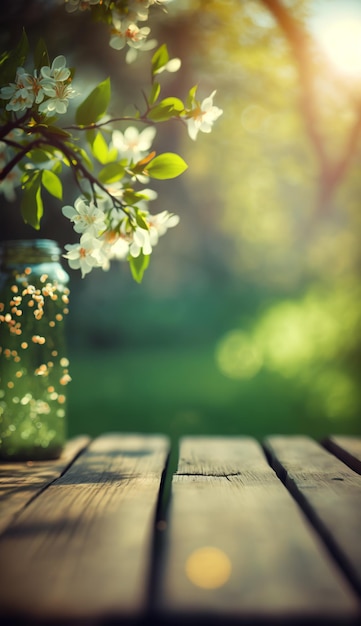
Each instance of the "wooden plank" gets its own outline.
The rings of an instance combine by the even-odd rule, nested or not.
[[[258,442],[248,438],[225,438],[189,437],[181,441],[178,471],[173,479],[170,513],[165,538],[164,558],[161,570],[157,606],[158,612],[173,620],[195,618],[204,619],[204,623],[223,623],[225,619],[265,623],[291,624],[293,620],[326,619],[328,624],[352,623],[356,616],[360,616],[358,603],[346,580],[340,573],[292,497],[269,465]]]
[[[111,434],[96,438],[64,475],[53,483],[19,515],[14,525],[5,532],[0,540],[0,605],[2,614],[11,615],[17,610],[17,617],[33,617],[49,625],[56,619],[71,623],[78,618],[87,624],[94,620],[118,615],[132,617],[143,613],[147,598],[147,581],[152,545],[154,522],[160,483],[168,452],[168,439],[161,436],[150,436]]]
[[[0,463],[0,535],[5,529],[11,523],[18,512],[23,508],[47,486],[61,475],[83,449],[88,445],[90,438],[86,436],[79,436],[67,442],[64,451],[59,459],[49,461]]]
[[[344,462],[352,469],[360,474],[361,474],[361,437],[342,436],[338,436],[332,436],[325,439],[322,443],[328,450],[334,454]]]
[[[289,489],[293,493],[321,534],[334,555],[346,572],[357,591],[361,594],[361,477],[316,442],[304,436],[286,437],[269,437],[266,444],[276,470]]]

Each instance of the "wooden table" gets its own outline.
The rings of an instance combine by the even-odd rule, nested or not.
[[[169,440],[163,436],[113,433],[96,438],[80,437],[70,440],[62,457],[54,462],[0,464],[0,624],[129,624],[260,624],[265,625],[298,624],[361,624],[361,439],[334,435],[321,444],[305,436],[270,436],[260,444],[248,437],[186,437],[180,441],[178,465],[169,462]]]

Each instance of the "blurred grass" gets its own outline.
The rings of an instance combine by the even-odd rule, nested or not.
[[[166,433],[174,440],[185,434],[199,434],[250,435],[259,438],[272,433],[304,433],[317,437],[322,437],[329,433],[361,434],[359,419],[328,419],[321,415],[316,415],[305,409],[304,393],[289,381],[269,372],[262,372],[252,380],[242,381],[228,379],[220,373],[215,362],[213,346],[194,348],[150,348],[80,351],[71,354],[71,373],[73,381],[68,388],[68,425],[69,437],[83,432],[94,436],[102,432],[113,431],[155,433]]]

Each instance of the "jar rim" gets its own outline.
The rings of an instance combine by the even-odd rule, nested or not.
[[[32,248],[41,250],[42,249],[50,249],[55,252],[56,251],[60,254],[60,249],[58,244],[55,240],[47,239],[35,238],[37,239],[16,239],[4,240],[0,242],[0,246],[4,249],[9,249],[14,247],[18,247],[23,249]]]

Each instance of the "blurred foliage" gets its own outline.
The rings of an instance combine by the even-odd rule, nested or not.
[[[183,58],[182,72],[169,79],[169,91],[182,97],[188,85],[198,83],[200,97],[217,89],[217,104],[225,111],[211,134],[191,142],[176,124],[158,133],[159,150],[170,144],[190,165],[184,176],[162,186],[157,208],[181,214],[181,224],[160,243],[142,286],[134,286],[122,266],[84,281],[72,275],[72,310],[68,325],[74,378],[70,390],[70,432],[99,432],[105,429],[162,431],[177,435],[187,432],[219,432],[263,435],[269,432],[361,432],[360,360],[361,334],[360,270],[361,126],[361,78],[336,72],[317,47],[317,36],[310,28],[312,12],[326,4],[320,0],[247,1],[233,0],[173,0],[168,15],[159,15],[151,30],[167,43],[171,55]],[[119,58],[108,46],[107,37],[84,17],[70,22],[55,1],[56,20],[27,9],[33,32],[47,19],[50,43],[58,55],[64,48],[72,51],[72,62],[85,65],[75,76],[87,89],[87,80],[104,80],[108,66]],[[123,91],[137,95],[137,85],[145,81],[143,62],[126,68],[119,62],[119,88],[114,105],[121,103]],[[49,203],[43,234],[68,242],[72,233],[53,229],[51,216],[56,208]],[[6,206],[1,215],[1,227],[30,237],[29,229],[19,230]],[[291,20],[291,30],[287,33],[270,6],[281,5]]]
[[[219,2],[215,0],[202,3],[202,12],[192,20],[193,29],[202,33],[198,54],[200,59],[207,59],[207,73],[218,87],[220,104],[226,112],[215,131],[216,135],[209,150],[202,144],[195,145],[188,157],[190,164],[189,178],[194,178],[194,187],[199,203],[205,205],[203,181],[217,180],[218,184],[209,192],[218,191],[217,229],[232,237],[228,260],[233,272],[249,280],[286,289],[303,285],[309,280],[327,280],[357,271],[360,263],[359,231],[360,225],[358,201],[360,197],[360,143],[355,150],[352,162],[326,206],[318,206],[319,195],[325,193],[322,187],[320,159],[307,131],[302,106],[302,85],[293,54],[280,28],[262,2]],[[356,85],[334,75],[314,51],[310,58],[309,72],[315,76],[313,96],[317,110],[317,133],[322,126],[322,149],[336,161],[353,131],[353,125],[360,117],[360,106],[356,96],[361,88],[361,79]],[[287,2],[293,17],[310,9],[311,2]]]
[[[358,284],[344,284],[331,291],[319,287],[312,287],[303,298],[297,301],[285,300],[268,308],[248,330],[233,330],[226,334],[218,346],[217,358],[220,369],[230,378],[239,379],[251,379],[263,368],[277,373],[287,381],[291,381],[305,393],[305,405],[307,410],[333,418],[344,420],[357,417],[359,412],[360,400],[359,376],[355,368],[360,350],[358,344],[361,319],[361,290]]]

